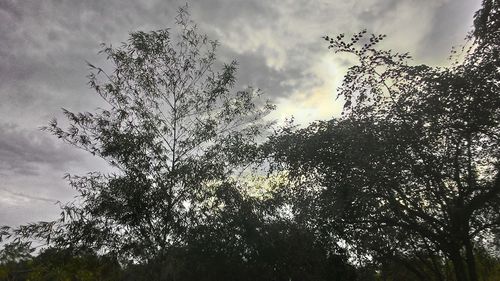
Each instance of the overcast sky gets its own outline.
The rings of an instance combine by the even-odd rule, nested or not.
[[[99,103],[97,95],[88,88],[86,76],[89,71],[85,61],[98,65],[103,64],[103,57],[97,54],[101,42],[117,44],[126,40],[130,31],[160,29],[173,26],[176,11],[187,1],[147,0],[140,1],[126,0],[0,0],[0,225],[15,225],[32,221],[54,219],[59,212],[55,201],[70,201],[73,193],[62,178],[65,173],[79,174],[105,168],[104,164],[73,148],[67,146],[38,128],[46,124],[53,117],[60,117],[60,107],[76,111],[92,111]],[[414,58],[414,63],[444,64],[452,46],[460,44],[471,27],[473,14],[480,6],[480,0],[233,0],[188,0],[192,18],[203,32],[220,42],[219,59],[226,62],[236,59],[239,63],[239,85],[251,85],[259,88],[279,107],[273,117],[282,120],[293,115],[299,123],[338,116],[342,105],[335,101],[336,89],[348,64],[347,59],[331,54],[321,36],[356,32],[365,28],[372,33],[383,33],[388,35],[385,46],[401,51],[410,51]]]

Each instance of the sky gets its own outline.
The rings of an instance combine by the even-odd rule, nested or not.
[[[106,169],[105,164],[74,148],[64,144],[58,139],[40,130],[52,117],[61,118],[61,107],[74,111],[93,111],[100,103],[98,96],[87,85],[89,71],[86,60],[97,66],[105,64],[104,56],[98,54],[100,43],[117,45],[127,40],[129,32],[154,30],[172,27],[177,10],[187,1],[165,0],[43,0],[0,0],[0,225],[17,225],[34,221],[56,219],[59,213],[58,203],[73,200],[74,192],[62,177],[66,174],[82,174]],[[188,2],[189,10],[200,31],[220,43],[218,58],[221,62],[239,61],[238,88],[248,85],[261,89],[265,97],[278,106],[271,117],[279,121],[293,116],[298,123],[306,124],[314,120],[339,117],[343,102],[336,99],[336,90],[351,60],[328,51],[326,42],[320,37],[326,35],[351,34],[366,28],[369,33],[387,34],[383,47],[411,53],[415,64],[445,65],[452,46],[460,45],[472,25],[472,16],[481,4],[479,0],[233,0],[200,0]]]

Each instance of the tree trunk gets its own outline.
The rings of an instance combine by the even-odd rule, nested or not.
[[[470,281],[464,264],[464,260],[462,258],[460,254],[460,250],[456,249],[458,250],[453,250],[453,253],[450,254],[450,259],[453,265],[454,273],[455,273],[456,281]]]
[[[478,278],[476,268],[475,259],[473,251],[473,247],[471,242],[469,238],[467,238],[467,239],[464,244],[465,244],[466,254],[466,261],[468,270],[469,278],[470,281],[478,281]]]
[[[417,276],[418,279],[424,281],[429,280],[428,276],[427,276],[410,263],[406,261],[402,260],[400,260],[396,262],[396,264],[399,262],[403,264],[404,268],[405,267]]]

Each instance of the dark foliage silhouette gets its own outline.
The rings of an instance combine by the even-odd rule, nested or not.
[[[345,41],[344,36],[324,37],[332,51],[353,54],[359,62],[350,68],[340,89],[340,95],[346,100],[342,119],[315,123],[304,129],[295,131],[288,128],[271,141],[271,152],[298,181],[301,189],[308,188],[313,191],[309,207],[300,209],[335,241],[342,239],[358,257],[371,257],[382,263],[396,263],[406,267],[421,280],[447,280],[444,263],[451,262],[455,280],[478,280],[475,252],[479,246],[491,247],[490,241],[498,232],[500,224],[500,206],[499,139],[500,135],[499,42],[498,16],[500,10],[498,1],[485,1],[481,10],[476,14],[475,29],[470,35],[468,47],[464,47],[464,59],[459,59],[452,67],[434,67],[408,64],[409,55],[377,49],[377,45],[385,36],[367,36],[364,30]]]

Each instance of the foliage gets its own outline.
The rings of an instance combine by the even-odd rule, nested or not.
[[[52,248],[43,251],[35,257],[14,262],[5,263],[0,265],[0,280],[28,280],[33,281],[66,280],[91,281],[92,280],[120,280],[122,270],[119,264],[112,258],[102,256],[98,256],[92,253],[80,253],[76,255],[67,250],[63,250]]]
[[[489,32],[479,31],[471,35],[472,46],[468,49],[464,60],[450,67],[434,67],[408,64],[409,54],[377,49],[377,44],[385,37],[373,35],[367,38],[364,30],[346,41],[343,34],[333,38],[325,37],[331,50],[353,54],[359,62],[349,69],[339,90],[346,101],[343,119],[317,122],[304,129],[295,131],[287,128],[270,142],[270,150],[280,165],[295,177],[302,189],[310,190],[314,193],[307,208],[301,208],[312,221],[335,241],[344,241],[349,249],[361,257],[372,257],[379,263],[399,262],[409,268],[421,280],[444,279],[446,273],[441,265],[444,258],[451,261],[456,280],[478,280],[474,252],[478,245],[490,240],[500,225],[500,150],[500,114],[498,40],[498,2],[486,1],[485,7],[475,16],[489,19],[481,22]]]
[[[269,218],[265,214],[279,205],[272,199],[268,201],[257,201],[253,198],[244,196],[236,189],[227,185],[223,190],[218,190],[221,194],[218,203],[222,203],[225,207],[215,217],[211,217],[206,223],[193,230],[185,247],[179,248],[167,259],[160,259],[149,265],[132,268],[126,275],[129,280],[136,280],[142,278],[158,280],[239,280],[243,281],[252,280],[355,280],[355,273],[354,268],[347,264],[346,256],[329,254],[324,246],[319,244],[312,233],[291,222]]]
[[[11,276],[16,276],[17,280],[84,280],[178,280],[182,281],[201,280],[296,280],[356,280],[356,269],[347,263],[347,256],[341,253],[329,252],[327,247],[318,241],[314,233],[293,221],[286,216],[276,216],[284,203],[277,195],[263,198],[245,195],[242,191],[247,187],[236,187],[235,183],[227,183],[212,191],[218,193],[213,196],[212,205],[218,206],[218,212],[208,217],[206,221],[190,231],[185,244],[172,246],[167,255],[151,259],[144,263],[121,266],[110,256],[100,256],[84,251],[75,251],[51,248],[31,259],[2,267]],[[273,192],[280,192],[278,187],[272,187]]]
[[[24,266],[29,272],[22,276],[36,280],[93,280],[101,278],[113,280],[252,280],[262,278],[270,280],[308,279],[323,280],[353,280],[354,272],[343,254],[330,252],[318,242],[313,231],[276,214],[283,205],[278,196],[264,196],[264,188],[256,182],[249,183],[240,176],[246,167],[256,161],[258,139],[270,124],[260,120],[273,107],[257,100],[259,92],[251,89],[234,93],[236,62],[231,63],[216,71],[216,44],[198,33],[183,8],[176,19],[180,30],[179,38],[172,38],[170,30],[132,33],[130,39],[119,48],[104,46],[103,51],[113,65],[112,74],[90,64],[92,71],[89,84],[106,102],[105,107],[94,112],[74,113],[64,109],[69,125],[65,130],[55,119],[45,129],[64,141],[103,159],[115,170],[112,174],[93,172],[83,176],[67,175],[68,182],[80,193],[75,202],[62,206],[61,220],[28,224],[15,229],[6,229],[2,236],[8,236],[20,244],[26,238],[36,238],[49,248]],[[251,189],[263,196],[251,196]]]
[[[0,251],[0,263],[13,263],[29,259],[31,256],[34,250],[28,242],[23,242],[21,243],[8,243],[4,244],[2,249]]]
[[[257,138],[268,125],[261,119],[274,107],[258,100],[259,91],[252,89],[235,92],[231,91],[235,82],[236,62],[224,65],[220,71],[216,70],[216,43],[197,33],[195,25],[190,21],[186,8],[181,8],[176,20],[179,32],[178,37],[172,37],[170,29],[132,33],[129,40],[120,47],[104,46],[102,51],[114,67],[111,74],[89,63],[93,71],[89,76],[89,84],[107,104],[95,112],[74,113],[64,109],[69,125],[65,130],[54,119],[45,129],[64,141],[103,159],[115,170],[112,174],[93,172],[83,176],[68,175],[67,179],[80,195],[74,203],[63,206],[60,220],[50,224],[35,224],[16,230],[18,235],[42,238],[52,245],[111,253],[121,258],[122,262],[142,262],[166,255],[170,249],[184,244],[189,229],[197,226],[211,214],[202,212],[204,204],[210,200],[210,191],[235,176],[252,157]]]

